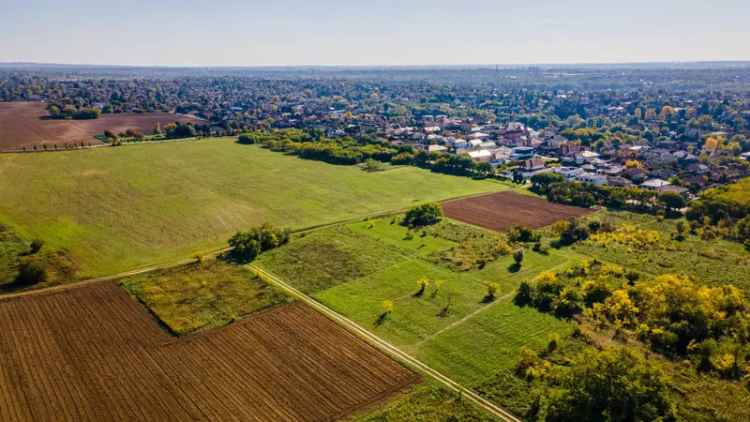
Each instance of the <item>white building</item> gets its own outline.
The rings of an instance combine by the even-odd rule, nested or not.
[[[490,162],[493,158],[493,153],[488,150],[476,150],[467,152],[468,156],[473,160],[477,162]]]
[[[654,190],[658,190],[666,186],[672,185],[671,184],[671,183],[665,180],[661,179],[649,179],[644,182],[640,185],[642,188]]]

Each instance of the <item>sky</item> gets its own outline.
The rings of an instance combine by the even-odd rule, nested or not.
[[[747,0],[627,0],[623,1],[559,0],[476,0],[472,1],[418,0],[204,0],[109,1],[105,0],[0,0],[0,62],[26,62],[83,64],[197,66],[517,64],[670,62],[680,61],[750,60],[750,7]]]

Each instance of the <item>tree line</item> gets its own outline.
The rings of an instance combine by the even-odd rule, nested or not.
[[[532,176],[531,180],[532,184],[531,189],[535,193],[546,196],[549,201],[569,205],[584,207],[602,206],[618,210],[626,210],[635,212],[673,216],[679,215],[678,211],[686,206],[687,202],[682,195],[672,192],[660,192],[639,188],[629,188],[593,185],[588,183],[566,181],[562,176],[556,173],[545,173]]]
[[[418,150],[410,146],[393,146],[382,140],[366,137],[356,139],[345,137],[333,139],[324,137],[319,133],[295,129],[245,132],[238,137],[238,144],[258,144],[273,151],[282,152],[303,158],[327,162],[332,164],[349,165],[359,164],[371,160],[398,165],[410,165],[431,170],[438,173],[474,177],[488,177],[494,174],[492,167],[487,163],[475,163],[471,157]]]

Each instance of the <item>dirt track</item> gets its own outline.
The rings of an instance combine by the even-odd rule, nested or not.
[[[560,220],[583,216],[592,212],[594,210],[557,204],[538,198],[506,191],[487,195],[444,202],[443,207],[445,215],[454,219],[497,231],[503,231],[515,226],[524,226],[532,228],[544,227]]]
[[[45,104],[40,102],[0,102],[0,149],[14,149],[26,146],[41,145],[57,145],[61,147],[65,144],[74,144],[78,145],[82,142],[87,145],[94,145],[101,144],[94,136],[108,130],[117,133],[124,132],[128,129],[137,129],[146,134],[152,132],[158,122],[162,126],[178,121],[185,123],[197,121],[184,116],[161,112],[153,113],[124,113],[104,115],[97,119],[89,120],[45,120],[39,118],[48,114],[45,108]]]
[[[259,313],[225,328],[186,338],[176,339],[166,334],[143,308],[113,283],[99,283],[75,289],[0,300],[0,320],[3,334],[0,338],[3,362],[0,368],[0,420],[33,420],[52,421],[81,420],[253,420],[310,421],[331,420],[382,399],[416,381],[419,377],[300,302]]]

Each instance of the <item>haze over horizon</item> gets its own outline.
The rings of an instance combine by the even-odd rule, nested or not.
[[[565,4],[543,0],[522,3],[480,0],[468,6],[442,0],[347,2],[340,0],[305,1],[281,0],[271,4],[225,0],[211,4],[191,0],[180,2],[169,0],[153,4],[139,0],[127,4],[73,0],[63,9],[50,0],[7,0],[0,21],[4,34],[0,42],[0,62],[19,62],[146,66],[300,66],[350,65],[363,66],[468,65],[507,65],[721,61],[750,60],[748,19],[750,10],[742,0],[728,0],[718,6],[692,0],[651,2],[635,0],[626,4],[606,5],[589,0],[580,0]]]

